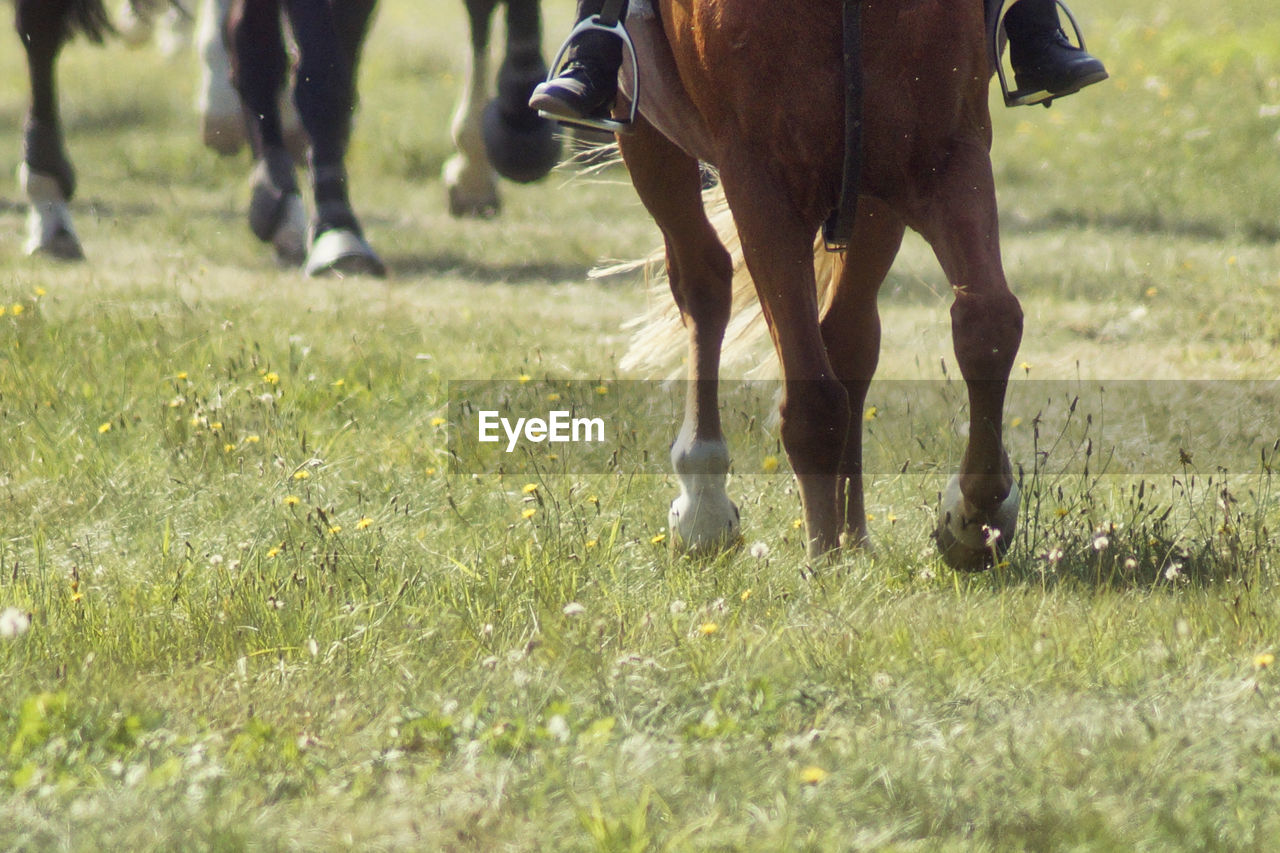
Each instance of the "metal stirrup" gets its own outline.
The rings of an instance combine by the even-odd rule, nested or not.
[[[578,126],[614,133],[628,133],[637,116],[640,89],[638,60],[634,45],[620,18],[622,0],[606,0],[599,14],[588,17],[577,23],[563,43],[550,66],[547,81],[554,80],[561,72],[568,52],[574,40],[584,32],[597,31],[611,34],[621,40],[630,59],[635,82],[628,115],[623,119],[587,117],[567,117],[540,110],[538,115],[564,124]]]
[[[1009,10],[1017,1],[1009,2],[1005,0],[988,0],[987,5],[988,10],[995,9],[995,14],[988,14],[988,45],[991,61],[1000,83],[1005,107],[1012,107],[1040,103],[1049,106],[1056,96],[1039,90],[1010,90],[1002,61],[1002,56],[1004,44],[1003,31],[1004,20]],[[1086,50],[1083,33],[1072,11],[1063,0],[1055,0],[1056,7],[1062,10],[1069,22],[1076,38],[1077,46],[1082,50]]]

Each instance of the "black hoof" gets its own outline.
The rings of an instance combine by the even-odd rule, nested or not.
[[[537,116],[531,109],[514,121],[503,111],[498,100],[487,103],[482,116],[482,130],[487,156],[495,171],[504,178],[519,183],[530,183],[545,177],[561,158],[561,145],[555,123]]]

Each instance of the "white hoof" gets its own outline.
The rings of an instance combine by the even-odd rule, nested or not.
[[[83,250],[72,225],[69,207],[56,179],[49,175],[31,171],[24,162],[19,168],[19,184],[27,196],[30,204],[27,219],[27,239],[23,248],[28,255],[42,254],[64,260],[80,260],[84,258]]]
[[[672,504],[668,516],[668,526],[673,550],[697,554],[715,553],[737,545],[741,538],[740,517],[738,509],[729,498],[725,487],[730,457],[724,441],[709,441],[693,442],[685,448],[679,438],[672,450],[672,459],[681,487],[681,493]]]
[[[386,276],[386,267],[371,246],[359,235],[348,229],[331,229],[318,236],[312,244],[305,266],[306,275],[313,277],[330,274],[342,275],[365,275],[381,277]]]
[[[953,568],[964,571],[980,571],[990,568],[1009,547],[1016,529],[1020,497],[1020,491],[1015,481],[1010,492],[991,517],[983,518],[966,506],[960,487],[959,475],[955,475],[950,480],[944,493],[935,536],[943,559]]]
[[[478,168],[467,156],[459,153],[452,156],[445,164],[442,171],[442,179],[448,191],[449,209],[453,217],[464,217],[491,218],[500,211],[500,201],[493,172],[486,164]]]

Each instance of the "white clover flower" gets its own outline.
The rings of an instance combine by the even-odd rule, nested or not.
[[[586,612],[585,606],[577,602],[569,602],[563,607],[562,612],[565,616],[572,617],[580,615]]]
[[[750,556],[758,560],[762,560],[768,556],[770,552],[769,546],[764,541],[757,541],[750,546],[749,551]]]

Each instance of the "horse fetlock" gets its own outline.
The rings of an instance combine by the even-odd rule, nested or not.
[[[1007,494],[992,511],[982,512],[964,498],[958,474],[950,480],[943,495],[935,536],[941,554],[947,564],[961,571],[980,571],[992,567],[1009,548],[1016,530],[1020,493],[1015,481]]]

